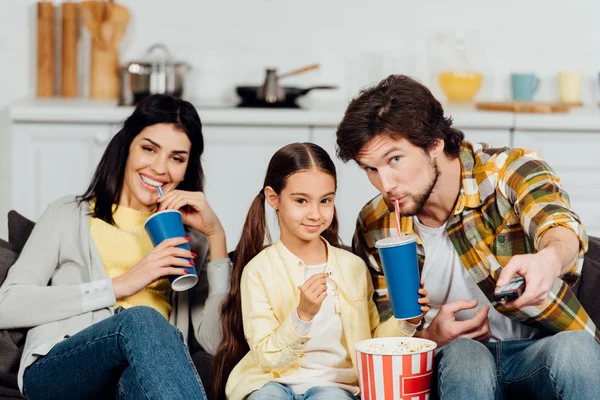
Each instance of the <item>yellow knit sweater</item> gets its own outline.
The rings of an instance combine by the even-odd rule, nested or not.
[[[119,205],[113,216],[116,226],[111,225],[97,218],[91,218],[90,227],[91,234],[98,250],[108,276],[112,279],[125,273],[133,267],[154,248],[149,236],[144,228],[144,222],[153,213],[139,211]],[[172,308],[170,300],[172,293],[169,280],[165,278],[153,283],[134,295],[120,299],[116,302],[116,307],[121,306],[125,308],[142,305],[153,307],[168,319]],[[91,207],[95,206],[92,202]]]

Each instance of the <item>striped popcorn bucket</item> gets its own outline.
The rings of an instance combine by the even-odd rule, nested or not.
[[[437,345],[433,341],[417,338],[393,337],[395,338],[380,338],[364,340],[356,344],[358,374],[362,400],[430,400],[431,381],[434,365],[434,351]],[[414,351],[409,353],[409,349]]]

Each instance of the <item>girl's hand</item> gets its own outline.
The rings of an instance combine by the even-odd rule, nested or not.
[[[165,210],[169,209],[178,210],[182,213],[183,223],[203,233],[207,236],[220,235],[224,235],[224,230],[220,221],[208,203],[203,192],[194,192],[177,190],[173,190],[158,198],[157,202],[162,203],[158,210]]]
[[[183,275],[187,273],[185,269],[181,268],[176,268],[173,266],[186,267],[194,265],[193,261],[189,261],[181,257],[193,259],[196,255],[187,250],[175,247],[188,242],[188,238],[172,238],[165,240],[157,246],[145,257],[126,273],[113,279],[113,289],[117,300],[137,293],[152,283],[168,275]]]
[[[418,299],[418,303],[422,305],[421,306],[422,316],[417,317],[408,320],[411,324],[418,325],[425,316],[430,309],[429,304],[431,300],[427,297],[428,291],[424,287],[424,282],[422,279],[420,282],[421,287],[418,292],[422,297]]]
[[[300,300],[297,309],[298,316],[302,321],[310,322],[319,311],[323,302],[327,295],[327,274],[323,273],[319,273],[310,277],[300,288]]]

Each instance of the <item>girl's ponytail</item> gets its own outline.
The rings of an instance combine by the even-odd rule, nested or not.
[[[244,335],[243,326],[240,285],[243,269],[264,247],[265,234],[270,242],[270,236],[267,228],[265,212],[265,198],[262,190],[254,199],[249,210],[243,229],[240,240],[235,250],[233,267],[230,280],[230,290],[229,294],[223,303],[221,314],[222,334],[223,339],[214,358],[212,385],[212,398],[216,400],[224,400],[227,380],[232,370],[250,349]]]

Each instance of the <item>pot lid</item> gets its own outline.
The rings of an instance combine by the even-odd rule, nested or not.
[[[161,71],[167,68],[182,66],[188,66],[187,63],[173,60],[172,54],[164,44],[156,43],[148,48],[143,59],[141,60],[135,60],[128,63],[127,68],[130,73],[148,73],[152,71]]]

